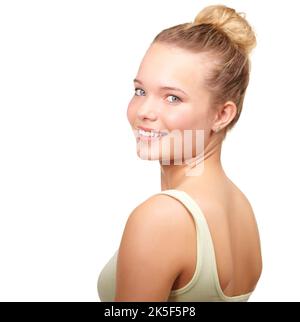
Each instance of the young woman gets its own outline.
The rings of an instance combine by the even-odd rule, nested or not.
[[[134,209],[127,220],[119,248],[103,269],[98,280],[98,290],[101,301],[247,301],[255,288],[262,272],[262,263],[259,234],[253,210],[249,201],[242,191],[228,178],[222,167],[220,159],[222,143],[227,133],[239,119],[249,78],[250,67],[249,54],[256,44],[255,34],[245,17],[225,5],[208,6],[200,11],[193,22],[180,24],[161,31],[154,39],[143,58],[134,82],[135,92],[129,104],[127,116],[137,141],[137,153],[143,159],[159,160],[161,171],[161,192],[151,196]]]

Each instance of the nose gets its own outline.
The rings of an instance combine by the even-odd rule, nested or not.
[[[137,116],[140,120],[144,120],[147,119],[153,121],[155,121],[157,118],[157,114],[155,110],[154,103],[154,102],[149,99],[147,100],[146,100],[138,107],[137,112]]]

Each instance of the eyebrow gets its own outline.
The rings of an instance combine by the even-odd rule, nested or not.
[[[177,87],[163,86],[161,87],[160,88],[160,89],[167,90],[172,90],[179,91],[181,92],[187,96],[188,96],[186,92],[181,89]],[[133,81],[141,84],[142,85],[144,84],[139,80],[135,78]]]

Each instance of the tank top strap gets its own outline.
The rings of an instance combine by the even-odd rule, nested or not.
[[[199,206],[196,202],[189,194],[184,191],[175,189],[167,189],[169,190],[164,190],[158,193],[159,194],[165,194],[173,197],[182,203],[185,207],[190,212],[194,219],[196,224],[197,224],[199,229],[207,226],[207,223],[202,211]],[[210,232],[206,230],[205,233],[206,234],[208,233],[210,236]]]
[[[200,271],[202,277],[210,275],[210,277],[214,268],[214,250],[210,233],[206,220],[200,208],[196,202],[189,194],[184,191],[175,189],[169,189],[167,190],[163,190],[158,194],[163,194],[168,195],[176,199],[183,204],[192,216],[194,220],[196,228],[197,242],[197,260],[195,272],[192,279],[190,281],[186,286],[178,290],[172,291],[171,295],[172,294],[181,294],[187,292],[196,283],[197,283],[200,277],[199,275]],[[211,284],[215,278],[209,278]]]

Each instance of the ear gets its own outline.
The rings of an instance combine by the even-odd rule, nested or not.
[[[221,130],[227,126],[234,118],[237,112],[237,108],[235,103],[231,101],[227,101],[225,104],[220,107],[219,108],[216,114],[215,119],[213,123],[212,129],[213,131],[217,131]]]

